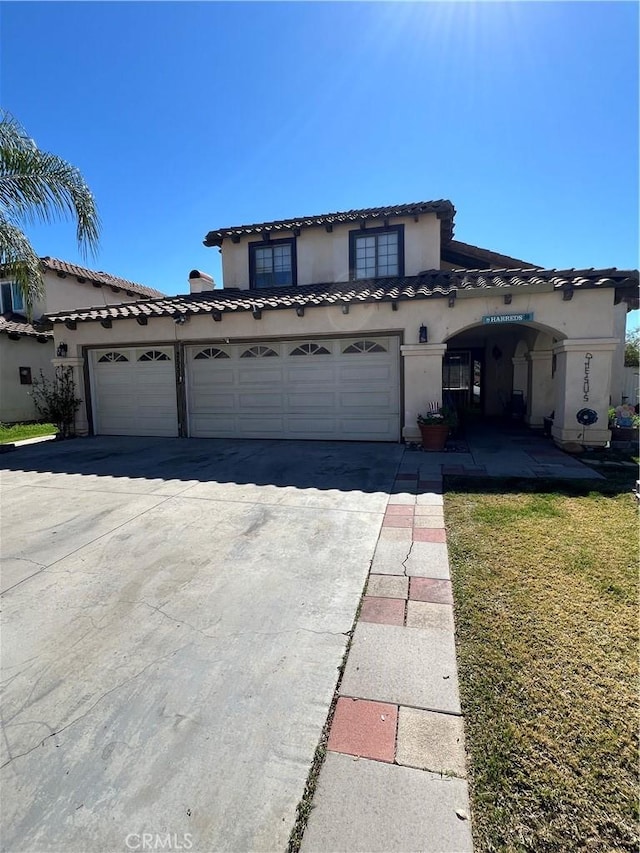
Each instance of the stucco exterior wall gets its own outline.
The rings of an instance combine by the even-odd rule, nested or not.
[[[53,313],[67,310],[117,304],[134,301],[147,297],[137,296],[128,296],[124,290],[113,291],[109,286],[96,287],[90,282],[81,283],[73,276],[60,277],[55,272],[48,270],[44,274],[45,295],[34,303],[33,317],[37,318],[46,313]]]
[[[91,282],[80,283],[75,277],[69,275],[64,278],[58,276],[55,272],[49,271],[44,274],[46,291],[46,306],[41,306],[40,314],[46,311],[52,313],[79,308],[93,307],[135,301],[144,297],[136,295],[128,297],[124,290],[114,291],[108,286],[95,287]],[[34,316],[38,316],[38,312],[34,311]]]
[[[0,335],[0,421],[6,423],[35,420],[40,417],[29,394],[33,386],[20,384],[19,367],[30,367],[33,380],[39,378],[41,369],[47,378],[52,378],[53,372],[51,361],[54,355],[53,342],[39,343],[34,338],[22,337],[18,341],[10,340],[6,335]]]
[[[349,231],[359,230],[356,222],[343,225],[334,225],[333,231],[329,233],[322,227],[303,228],[296,239],[297,277],[298,285],[347,281],[349,277]],[[405,275],[415,275],[425,270],[440,268],[440,222],[435,214],[423,214],[417,223],[410,217],[389,218],[389,225],[405,224],[404,250],[405,254]],[[248,238],[244,237],[236,245],[229,239],[225,240],[222,247],[223,265],[223,286],[244,289],[249,289],[249,243],[262,242],[257,234]],[[273,235],[273,239],[294,238],[293,231],[283,231]],[[383,222],[371,221],[367,227],[372,228],[380,227]]]
[[[619,342],[613,355],[612,373],[611,382],[611,402],[613,406],[620,405],[624,391],[624,366],[626,327],[626,303],[622,302],[614,307],[614,337],[618,338]]]
[[[570,339],[590,340],[597,350],[598,340],[611,340],[614,329],[613,290],[577,292],[571,301],[564,301],[559,293],[545,292],[513,295],[511,304],[505,306],[503,289],[474,291],[474,297],[459,297],[452,308],[443,298],[399,302],[395,311],[390,303],[352,304],[348,314],[342,313],[341,306],[307,307],[303,317],[298,317],[294,310],[265,310],[258,321],[250,313],[224,314],[221,322],[214,322],[211,316],[193,316],[181,326],[168,317],[151,319],[147,326],[141,326],[133,319],[115,321],[109,330],[94,322],[79,323],[75,331],[60,325],[54,327],[56,345],[62,341],[67,342],[69,359],[82,358],[83,346],[102,346],[115,347],[119,344],[217,342],[287,338],[392,333],[399,335],[403,350],[401,369],[404,380],[404,437],[413,441],[418,435],[415,419],[431,400],[442,400],[442,355],[446,342],[464,330],[463,341],[481,340],[485,343],[487,378],[494,390],[487,404],[487,413],[501,414],[500,388],[509,393],[513,379],[513,356],[519,341],[524,339],[530,347],[540,340],[545,343],[545,357],[550,363],[552,342]],[[601,409],[608,404],[611,346],[598,349],[595,405]],[[494,326],[482,325],[483,315],[534,312],[533,323]],[[560,417],[570,420],[572,400],[566,405],[564,399],[554,401]],[[539,406],[551,410],[552,385],[544,386]],[[423,323],[428,327],[428,345],[418,345],[419,326]],[[503,352],[492,366],[491,349],[495,342]],[[570,371],[573,378],[577,368],[571,366]],[[86,422],[86,414],[78,416]]]

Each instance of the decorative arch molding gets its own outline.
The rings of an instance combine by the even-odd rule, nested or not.
[[[270,347],[262,345],[257,345],[247,349],[241,354],[240,358],[254,358],[277,357],[278,353]]]
[[[194,357],[195,360],[222,359],[229,359],[230,357],[228,353],[220,348],[212,347],[207,347],[198,352]]]
[[[98,363],[109,363],[124,362],[128,362],[129,360],[124,354],[116,351],[112,351],[104,354],[98,359]]]
[[[568,338],[567,334],[545,324],[540,323],[534,320],[530,320],[511,324],[489,325],[478,322],[462,325],[458,328],[447,333],[443,338],[442,342],[446,344],[459,335],[469,331],[485,332],[487,336],[491,335],[492,330],[499,329],[507,330],[526,329],[547,335],[552,339],[560,341]],[[544,346],[541,348],[548,348]]]
[[[170,356],[165,352],[158,350],[152,349],[144,352],[138,357],[138,361],[141,362],[170,361]]]

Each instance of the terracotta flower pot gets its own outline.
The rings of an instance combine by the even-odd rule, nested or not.
[[[446,443],[449,433],[449,426],[445,424],[419,424],[419,428],[421,433],[423,449],[431,451],[441,451],[445,449]]]

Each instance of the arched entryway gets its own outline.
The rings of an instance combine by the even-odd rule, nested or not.
[[[554,345],[566,336],[556,330],[529,322],[507,322],[499,324],[477,324],[458,331],[446,340],[447,348],[443,360],[443,402],[456,408],[462,419],[488,419],[506,416],[524,421],[533,426],[542,426],[544,420],[554,409],[556,393],[555,384],[555,363],[552,351]]]

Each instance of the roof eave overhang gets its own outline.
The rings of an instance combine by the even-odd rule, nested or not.
[[[419,210],[395,213],[391,212],[364,215],[360,218],[346,219],[338,219],[339,214],[329,214],[322,217],[317,217],[318,221],[292,220],[284,220],[279,222],[258,224],[226,229],[220,229],[208,232],[203,242],[204,247],[222,247],[225,239],[234,239],[238,242],[243,238],[255,238],[265,234],[279,233],[312,228],[349,226],[353,229],[358,221],[367,222],[373,222],[394,219],[409,218],[422,215],[435,215],[441,222],[441,240],[443,244],[449,242],[453,237],[454,227],[455,207],[448,199],[433,203],[426,203],[423,210]],[[351,213],[347,210],[344,215]],[[434,204],[430,209],[429,204]]]

